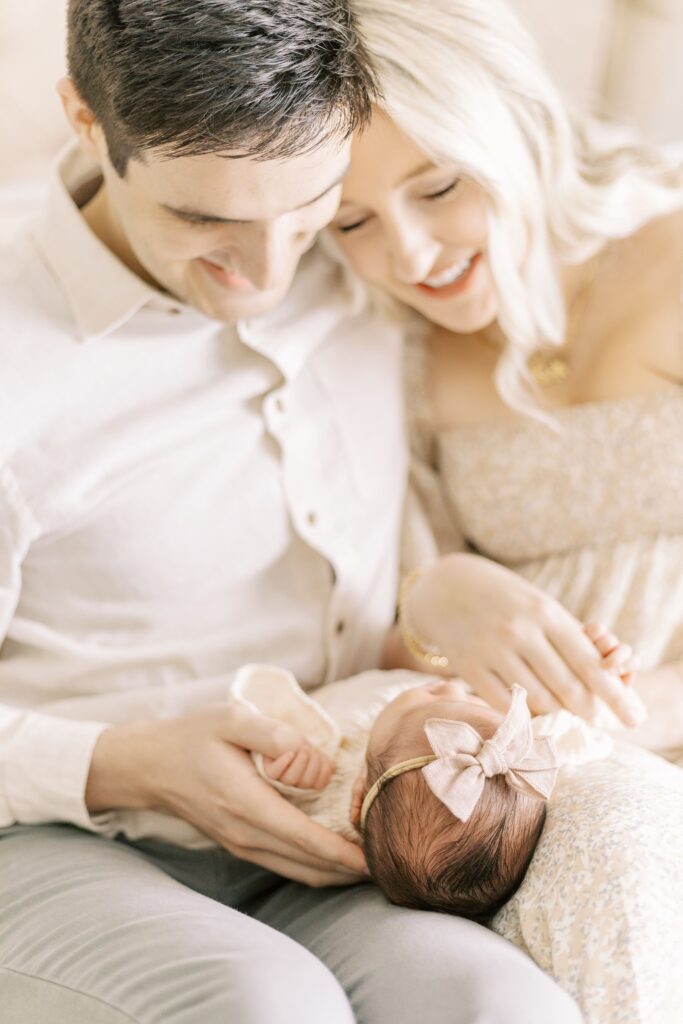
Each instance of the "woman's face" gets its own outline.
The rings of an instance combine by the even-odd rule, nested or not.
[[[470,180],[459,177],[456,165],[436,164],[382,112],[376,109],[370,128],[354,140],[351,169],[345,181],[340,208],[332,224],[333,236],[357,273],[431,321],[457,333],[471,333],[482,329],[497,319],[498,305],[487,257],[487,236],[486,199],[483,190]]]

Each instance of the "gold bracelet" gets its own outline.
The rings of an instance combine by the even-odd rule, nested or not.
[[[415,568],[405,577],[400,588],[398,611],[398,621],[400,634],[404,644],[409,653],[433,669],[446,669],[449,665],[449,659],[435,647],[428,646],[419,639],[406,619],[406,600],[409,592],[413,585],[423,574],[424,570],[420,568]]]

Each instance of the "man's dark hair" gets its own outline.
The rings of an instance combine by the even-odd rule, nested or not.
[[[311,150],[328,138],[345,138],[368,121],[377,84],[348,0],[70,0],[68,11],[68,70],[81,96],[103,129],[111,162],[119,174],[124,176],[129,159],[150,148],[169,156],[238,153],[260,159],[285,157]]]

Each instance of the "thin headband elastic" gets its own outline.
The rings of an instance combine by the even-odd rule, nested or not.
[[[388,782],[406,772],[423,767],[437,759],[435,754],[416,757],[396,764],[382,774],[369,789],[362,804],[360,818],[360,829],[362,832],[370,808],[381,791]]]

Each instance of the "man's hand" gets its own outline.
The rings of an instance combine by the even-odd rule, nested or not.
[[[101,734],[94,752],[86,793],[87,808],[92,812],[119,807],[158,809],[185,819],[236,856],[262,866],[288,878],[313,886],[350,884],[368,878],[363,854],[358,846],[314,822],[287,801],[259,776],[247,751],[255,751],[274,759],[302,745],[303,738],[287,725],[236,704],[210,706],[171,720],[115,726]]]

